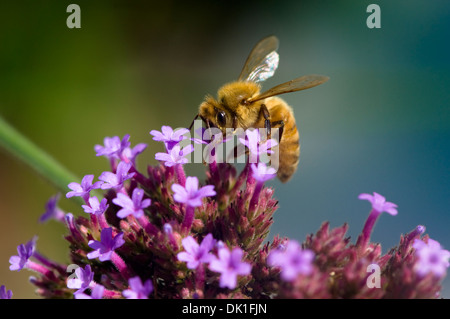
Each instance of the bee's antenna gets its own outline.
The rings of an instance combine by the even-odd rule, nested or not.
[[[191,130],[194,124],[195,120],[197,120],[198,119],[200,115],[198,113],[194,118],[190,126],[189,127],[189,132]]]

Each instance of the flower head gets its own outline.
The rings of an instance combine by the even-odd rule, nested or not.
[[[184,134],[189,133],[189,130],[185,128],[180,128],[175,131],[169,126],[162,126],[161,131],[153,130],[149,133],[153,136],[153,140],[157,141],[164,142],[167,151],[170,152],[174,146],[178,144],[181,141],[187,138]]]
[[[372,209],[377,212],[381,214],[382,212],[386,212],[394,216],[398,214],[396,207],[398,206],[395,204],[390,202],[386,202],[386,198],[381,195],[375,192],[372,195],[364,193],[359,195],[358,198],[362,200],[368,200],[372,205]]]
[[[155,154],[155,159],[159,161],[162,161],[166,167],[171,167],[175,165],[180,164],[184,165],[184,164],[188,163],[188,159],[184,156],[193,152],[194,148],[192,144],[190,144],[181,149],[179,145],[175,145],[172,149],[168,150],[168,153],[164,153],[160,152]]]
[[[70,198],[74,196],[79,196],[81,197],[87,202],[89,198],[89,194],[91,190],[100,188],[102,184],[103,183],[99,181],[92,184],[94,177],[94,175],[87,175],[85,176],[84,176],[80,184],[73,182],[68,185],[68,186],[72,191],[68,192],[66,195],[67,198]]]
[[[97,153],[96,156],[104,156],[110,159],[115,159],[113,158],[121,159],[121,155],[124,150],[130,146],[129,137],[131,136],[128,134],[126,134],[121,141],[118,136],[110,137],[104,137],[104,146],[96,145],[94,148]]]
[[[111,172],[105,171],[99,176],[99,180],[105,182],[101,186],[102,189],[108,189],[112,188],[117,190],[123,187],[123,183],[127,180],[133,177],[136,173],[128,173],[133,164],[129,163],[126,163],[122,161],[118,164],[117,169],[115,174]]]
[[[148,299],[148,297],[153,290],[153,285],[150,279],[149,279],[143,284],[139,276],[135,276],[137,277],[130,278],[128,281],[129,285],[129,289],[123,291],[123,296],[127,298],[128,299]]]
[[[131,200],[127,195],[120,193],[117,194],[117,198],[113,199],[113,203],[123,208],[117,212],[117,217],[124,218],[131,214],[138,218],[142,217],[144,214],[144,209],[151,205],[151,200],[149,199],[142,200],[144,195],[144,191],[136,187],[133,191]]]
[[[0,299],[11,299],[12,297],[12,291],[10,290],[7,291],[5,286],[3,285],[1,286],[0,287]]]
[[[89,198],[89,205],[82,205],[82,207],[86,213],[93,214],[97,215],[98,216],[102,214],[107,210],[109,206],[107,203],[107,198],[103,198],[100,203],[98,199],[98,198],[94,196]]]
[[[191,207],[198,207],[202,205],[202,198],[210,196],[215,196],[214,185],[209,185],[205,186],[199,189],[199,182],[197,177],[192,177],[188,176],[186,180],[185,187],[178,184],[173,184],[172,189],[174,193],[174,200],[178,202],[183,203]]]
[[[83,269],[82,267],[78,267],[75,271],[75,277],[77,278],[71,278],[67,280],[67,287],[71,289],[77,289],[77,291],[73,294],[78,294],[84,292],[90,285],[93,280],[94,274],[91,270],[91,266],[89,265],[85,265],[87,266]]]
[[[214,245],[214,240],[212,234],[208,234],[203,240],[200,246],[195,239],[191,236],[186,237],[182,240],[182,244],[185,250],[184,252],[180,252],[177,256],[178,260],[186,262],[189,269],[195,269],[202,263],[209,263],[214,257],[210,252]]]
[[[252,173],[255,180],[262,183],[275,177],[276,177],[276,171],[273,167],[269,167],[264,163],[260,162],[257,164],[251,164]]]
[[[97,284],[92,288],[92,290],[91,295],[88,295],[82,292],[78,293],[77,293],[74,295],[75,299],[102,299],[104,292],[105,289],[104,286]]]
[[[15,270],[19,271],[24,268],[29,259],[33,254],[35,249],[35,245],[37,238],[38,237],[35,237],[25,244],[21,244],[17,247],[18,255],[11,256],[9,260],[10,264],[11,264],[9,268],[11,271],[15,271]]]
[[[114,250],[122,246],[125,242],[123,239],[123,233],[120,233],[113,237],[112,232],[112,228],[104,228],[101,233],[101,241],[91,240],[88,242],[88,246],[95,250],[87,254],[88,259],[99,258],[100,261],[106,261],[111,259],[111,256]]]
[[[101,175],[102,182],[93,183],[94,175],[86,175],[80,184],[72,183],[67,197],[80,196],[85,200],[84,211],[93,215],[88,218],[67,213],[64,218],[68,233],[65,238],[69,244],[69,263],[83,266],[68,278],[66,265],[48,259],[34,249],[35,239],[17,248],[18,253],[10,258],[11,270],[28,269],[38,274],[29,280],[37,287],[37,293],[44,298],[71,297],[71,287],[76,299],[119,298],[291,298],[438,298],[443,278],[449,265],[450,253],[426,235],[422,237],[425,230],[423,225],[400,237],[400,245],[389,250],[382,250],[380,245],[369,240],[377,218],[385,211],[391,214],[397,214],[396,204],[389,203],[379,194],[361,194],[359,198],[371,201],[372,208],[363,230],[355,243],[347,236],[348,224],[333,229],[325,222],[315,235],[311,234],[302,244],[275,236],[272,240],[267,238],[278,206],[274,188],[264,187],[264,182],[276,176],[276,171],[262,160],[263,153],[277,142],[265,142],[265,130],[250,130],[238,149],[234,148],[233,155],[248,149],[256,154],[258,162],[248,164],[241,170],[220,160],[223,154],[215,149],[225,136],[215,127],[207,130],[201,140],[189,142],[193,145],[183,148],[179,145],[187,142],[181,134],[163,127],[161,134],[153,134],[156,139],[166,143],[167,152],[157,154],[156,158],[165,162],[154,166],[148,165],[142,173],[133,163],[137,155],[145,149],[144,143],[130,149],[127,134],[122,140],[117,137],[105,139],[105,145],[96,147],[97,153],[108,157],[112,170]],[[212,142],[201,148],[209,153],[210,159],[203,184],[195,177],[186,177],[183,165],[187,160],[184,156],[191,152],[195,143],[204,143],[209,134]],[[367,266],[377,264],[383,270],[371,284],[380,283],[379,289],[370,289]],[[47,203],[47,215],[51,216],[57,208],[57,196]],[[100,187],[113,189],[100,196],[90,196],[89,191]],[[1,285],[0,298],[11,298],[11,292]],[[234,138],[239,130],[234,130],[229,136]]]
[[[243,254],[243,250],[237,247],[230,251],[226,246],[218,251],[218,257],[212,260],[209,265],[209,269],[213,271],[221,274],[219,286],[223,288],[227,287],[230,289],[234,289],[237,285],[237,275],[246,275],[250,274],[251,270],[251,264],[242,261]]]
[[[449,264],[450,253],[448,250],[442,249],[440,244],[436,241],[428,238],[428,244],[419,239],[415,239],[413,246],[416,250],[416,254],[418,257],[418,261],[415,266],[415,270],[420,276],[424,276],[431,272],[438,277],[443,277],[446,273],[446,269],[449,267],[450,263]]]
[[[60,197],[59,193],[47,200],[46,206],[45,213],[41,215],[40,219],[39,217],[39,222],[43,223],[53,218],[60,221],[64,221],[64,213],[57,207],[57,203]]]
[[[312,262],[314,258],[314,253],[310,250],[305,250],[301,249],[300,244],[294,240],[290,240],[285,247],[284,247],[271,251],[268,257],[267,261],[269,266],[281,267],[281,278],[286,281],[291,281],[295,279],[297,275],[302,274],[307,275],[311,273],[313,269]]]

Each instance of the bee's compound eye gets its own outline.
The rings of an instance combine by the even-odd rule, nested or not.
[[[218,122],[219,126],[224,127],[226,124],[226,116],[225,112],[221,111],[220,110],[217,114],[217,124]]]

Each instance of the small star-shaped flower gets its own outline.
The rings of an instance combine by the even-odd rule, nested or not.
[[[195,269],[202,263],[209,263],[214,257],[210,252],[215,245],[214,241],[212,234],[208,234],[203,240],[200,246],[195,239],[191,236],[186,237],[182,240],[182,244],[185,250],[185,251],[178,253],[177,258],[181,261],[187,262],[187,267],[190,269]]]
[[[87,254],[88,259],[92,259],[99,258],[100,261],[106,261],[111,259],[111,256],[114,250],[122,246],[125,242],[123,239],[123,233],[120,233],[113,237],[112,232],[112,228],[104,228],[101,233],[101,241],[91,240],[88,242],[88,246],[95,250]]]
[[[129,215],[134,215],[134,217],[139,218],[144,215],[144,209],[151,205],[151,199],[143,199],[144,193],[143,189],[135,188],[132,194],[132,198],[122,193],[118,193],[116,198],[113,201],[113,203],[123,208],[117,212],[117,217],[121,218],[125,218]]]
[[[94,189],[99,189],[103,183],[99,181],[92,184],[94,177],[94,175],[87,175],[82,178],[81,184],[74,182],[70,183],[68,186],[72,191],[68,192],[66,195],[67,198],[72,198],[70,197],[78,196],[82,197],[85,201],[86,202],[88,202],[89,198],[90,191]]]
[[[389,202],[386,202],[386,198],[381,195],[375,192],[372,195],[364,193],[359,195],[358,198],[362,200],[368,200],[372,205],[372,209],[376,211],[381,214],[382,212],[386,212],[393,216],[397,215],[397,205],[393,203]]]
[[[199,182],[197,177],[193,177],[189,176],[186,180],[185,187],[178,184],[172,184],[172,190],[174,193],[174,200],[178,202],[183,203],[191,207],[198,207],[202,205],[202,198],[216,195],[213,185],[206,185],[199,189]]]
[[[428,239],[427,243],[419,239],[415,239],[413,246],[416,250],[416,255],[418,256],[418,260],[415,266],[415,270],[420,276],[424,276],[431,272],[438,277],[443,277],[446,273],[446,271],[450,264],[449,263],[450,253],[448,250],[442,249],[440,243],[432,239]]]

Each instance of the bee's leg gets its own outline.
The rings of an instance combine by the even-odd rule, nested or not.
[[[263,116],[265,120],[265,124],[264,126],[266,130],[267,138],[267,140],[271,138],[271,127],[270,114],[265,104],[262,104],[260,110],[260,115],[262,115]]]
[[[198,113],[194,118],[190,126],[189,127],[189,132],[191,130],[194,124],[195,120],[197,120],[200,116]]]
[[[283,120],[279,120],[281,121],[276,121],[271,123],[272,127],[274,127],[279,125],[279,140],[280,142],[283,134],[284,128],[284,126],[285,124]]]

